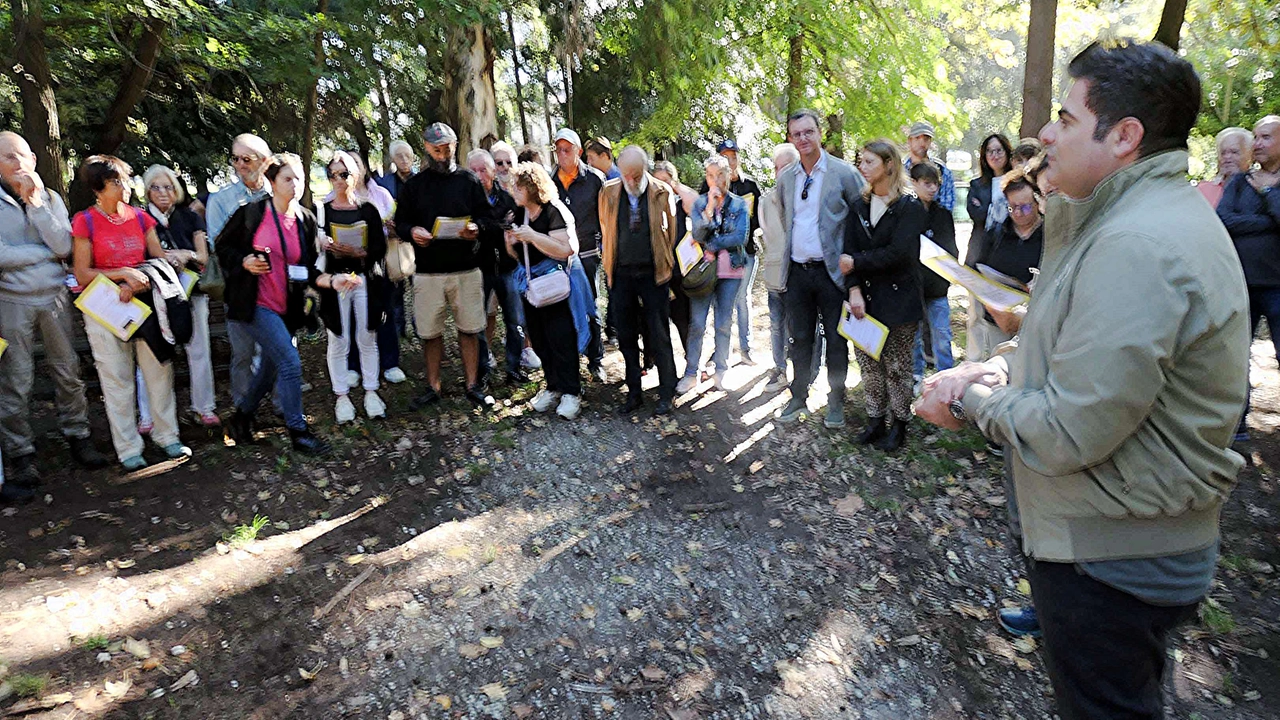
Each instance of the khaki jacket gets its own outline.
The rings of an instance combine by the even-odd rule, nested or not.
[[[783,210],[778,190],[774,188],[765,193],[759,201],[758,213],[763,246],[757,253],[760,262],[761,272],[767,289],[771,292],[781,292],[785,290],[785,271],[790,261],[787,255],[787,229],[783,223]]]
[[[651,175],[646,174],[648,185],[648,204],[655,273],[655,283],[661,285],[671,280],[674,261],[674,247],[678,240],[676,228],[676,203],[679,199],[669,186]],[[602,238],[601,254],[608,285],[612,286],[613,275],[616,252],[618,215],[621,195],[624,191],[621,179],[607,181],[599,195],[599,213]]]
[[[1077,201],[1055,195],[1049,201],[1042,266],[1014,352],[1008,355],[1009,385],[995,390],[972,385],[964,397],[965,408],[987,435],[1008,448],[1027,555],[1040,560],[1066,562],[1169,556],[1205,548],[1217,540],[1220,509],[1244,460],[1229,447],[1246,400],[1250,328],[1247,293],[1240,263],[1224,227],[1187,179],[1188,154],[1170,150],[1141,160],[1103,180],[1090,198]]]

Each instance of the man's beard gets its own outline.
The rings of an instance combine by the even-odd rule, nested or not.
[[[623,187],[630,196],[635,197],[640,195],[640,180],[632,183],[623,178]]]
[[[425,159],[425,169],[438,173],[446,174],[452,172],[455,168],[455,164],[452,158],[442,161],[428,155]]]

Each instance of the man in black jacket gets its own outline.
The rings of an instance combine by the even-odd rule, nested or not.
[[[481,181],[497,222],[481,233],[482,270],[485,282],[485,305],[488,316],[485,332],[480,339],[482,343],[479,354],[483,376],[495,369],[491,366],[493,338],[496,328],[496,316],[498,308],[502,310],[505,329],[505,354],[508,385],[522,385],[531,381],[521,368],[521,356],[525,346],[524,320],[521,297],[514,287],[513,274],[518,262],[506,252],[503,225],[513,222],[516,209],[514,198],[499,184],[495,157],[488,151],[477,148],[467,155],[468,167]]]
[[[595,298],[597,273],[600,265],[601,230],[598,205],[598,199],[605,181],[604,175],[581,160],[582,144],[577,132],[567,128],[563,128],[555,134],[554,142],[557,167],[553,179],[562,201],[570,210],[574,217],[579,246],[579,257]],[[603,344],[599,322],[592,316],[589,329],[590,337],[586,352],[591,376],[602,383],[605,378],[602,362],[603,356]]]
[[[1270,115],[1258,120],[1254,129],[1253,155],[1260,168],[1251,172],[1237,174],[1227,183],[1216,211],[1233,240],[1243,268],[1248,289],[1251,320],[1254,335],[1261,318],[1266,316],[1269,328],[1280,328],[1280,116]],[[1246,423],[1248,408],[1247,404],[1236,435],[1236,441],[1248,440]],[[1280,358],[1280,331],[1272,330],[1271,334],[1277,358]]]
[[[457,328],[467,387],[466,396],[476,406],[489,407],[494,401],[484,393],[479,381],[479,338],[486,325],[480,234],[493,226],[492,210],[481,181],[468,170],[459,168],[455,161],[457,135],[444,123],[433,123],[424,133],[425,154],[422,171],[406,182],[399,195],[395,218],[397,234],[415,243],[416,269],[414,284],[415,329],[423,342],[429,388],[412,402],[416,410],[439,401],[441,385],[440,370],[447,307],[451,306]]]

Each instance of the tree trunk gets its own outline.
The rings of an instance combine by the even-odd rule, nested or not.
[[[573,128],[574,117],[573,110],[573,102],[572,73],[571,69],[572,65],[570,54],[566,51],[560,59],[562,80],[564,91],[564,109],[565,127]]]
[[[844,158],[844,148],[843,144],[844,134],[844,118],[842,112],[831,113],[827,117],[828,127],[826,135],[826,139],[825,148],[829,154],[838,158]]]
[[[12,0],[12,32],[17,63],[10,68],[20,93],[23,110],[23,133],[36,157],[37,171],[48,188],[63,196],[67,195],[62,154],[59,116],[45,47],[44,24],[40,0]]]
[[[154,19],[149,19],[143,23],[136,50],[133,54],[133,61],[129,63],[127,75],[122,79],[95,141],[89,147],[89,154],[117,155],[127,136],[129,119],[144,95],[152,77],[167,27],[164,22]],[[91,190],[77,177],[73,179],[69,193],[68,208],[73,212],[91,205],[94,198]]]
[[[378,62],[378,84],[380,107],[379,129],[382,137],[381,141],[382,161],[384,174],[389,174],[395,170],[390,154],[391,132],[391,117],[392,113],[384,67]]]
[[[803,47],[804,41],[803,34],[798,31],[789,40],[788,72],[786,102],[786,114],[789,116],[800,109],[801,97],[803,90]]]
[[[551,92],[550,87],[549,68],[542,73],[543,84],[543,103],[544,115],[547,132],[547,143],[551,144],[555,131],[552,119],[550,100]],[[529,139],[525,141],[529,144]]]
[[[444,114],[458,135],[458,161],[473,149],[487,146],[497,139],[497,108],[493,74],[494,48],[482,23],[469,26],[449,28],[446,44],[444,82]]]
[[[516,106],[518,110],[523,142],[528,143],[530,138],[528,122],[527,122],[522,85],[519,52],[514,29],[513,14],[509,8],[507,14],[507,22],[512,51],[512,60],[515,85]]]
[[[323,25],[329,4],[329,0],[318,0],[318,19],[321,25],[316,28],[313,41],[313,70],[315,74],[310,83],[304,109],[305,115],[304,135],[300,151],[303,169],[303,193],[300,203],[311,207],[312,201],[310,182],[311,168],[314,157],[314,140],[318,107],[318,81],[324,70]]]
[[[1179,47],[1181,30],[1184,23],[1188,0],[1165,0],[1162,12],[1160,23],[1153,39],[1176,51]]]
[[[351,131],[352,135],[356,142],[358,152],[362,162],[366,168],[372,168],[369,161],[372,149],[372,143],[369,136],[367,124],[360,110],[357,107],[352,114]]]
[[[1036,137],[1044,126],[1050,121],[1052,100],[1052,78],[1053,74],[1057,0],[1031,0],[1024,81],[1020,137]]]

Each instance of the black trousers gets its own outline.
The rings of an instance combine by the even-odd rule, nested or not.
[[[831,279],[822,262],[803,264],[791,262],[784,299],[789,325],[789,344],[793,368],[793,378],[790,388],[793,397],[806,398],[813,379],[812,363],[816,323],[820,320],[826,344],[827,377],[832,392],[843,396],[849,360],[847,341],[837,332],[845,295]]]
[[[604,346],[598,315],[590,318],[590,338],[585,353],[588,360],[589,368],[595,368],[601,365],[604,353]],[[599,254],[588,257],[581,257],[580,262],[588,280],[592,294],[593,300],[597,298],[597,276],[601,260]]]
[[[531,345],[542,361],[547,390],[577,396],[581,394],[581,380],[579,370],[578,338],[568,299],[538,309],[523,299],[526,324],[525,330]]]
[[[639,338],[644,335],[646,357],[656,365],[659,373],[659,395],[661,399],[673,400],[677,378],[670,338],[669,293],[668,285],[655,283],[653,270],[619,268],[614,273],[610,296],[616,318],[619,348],[624,358],[627,389],[629,397],[641,397],[641,375],[644,368],[640,360]]]
[[[671,296],[669,300],[669,314],[671,323],[675,326],[682,345],[682,353],[687,352],[689,331],[691,322],[691,303],[690,299],[683,289],[681,279],[677,273],[673,272],[673,276],[668,286],[671,292]]]
[[[1154,606],[1098,581],[1079,570],[1075,564],[1027,561],[1034,603],[1041,626],[1048,668],[1059,712],[1063,720],[1158,720],[1164,718],[1162,688],[1166,665],[1168,634],[1178,625],[1195,616],[1197,604],[1169,607]]]

